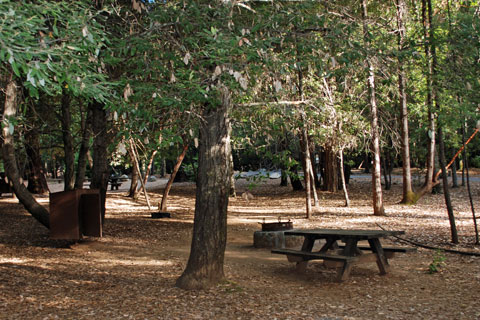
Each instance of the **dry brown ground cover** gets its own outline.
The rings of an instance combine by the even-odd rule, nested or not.
[[[183,291],[173,286],[183,270],[189,253],[194,203],[194,186],[190,184],[174,184],[169,204],[172,219],[152,219],[142,199],[134,202],[124,197],[122,192],[109,193],[107,206],[108,210],[103,239],[91,239],[75,244],[49,240],[48,231],[35,222],[14,199],[0,198],[0,319],[337,319],[480,319],[478,301],[480,290],[480,258],[444,253],[446,260],[439,273],[428,274],[428,266],[433,260],[434,251],[423,249],[391,260],[392,271],[387,276],[380,276],[374,263],[355,267],[348,282],[334,283],[333,270],[325,269],[320,262],[310,264],[305,275],[297,275],[284,256],[271,255],[269,250],[252,248],[253,231],[260,229],[258,224],[264,217],[273,222],[278,216],[291,219],[297,228],[378,228],[378,224],[388,229],[405,230],[407,238],[432,245],[480,253],[480,248],[474,245],[473,225],[464,187],[452,190],[461,244],[456,246],[449,245],[449,226],[442,195],[427,195],[415,206],[399,205],[401,191],[398,182],[385,195],[387,217],[372,217],[368,179],[356,179],[350,185],[352,207],[344,208],[341,194],[321,193],[321,205],[310,222],[303,218],[304,202],[303,193],[276,186],[278,181],[259,185],[252,192],[256,198],[248,202],[238,196],[230,202],[228,220],[228,241],[225,265],[227,281],[205,291]],[[474,183],[475,203],[478,207],[479,183]],[[160,192],[152,194],[155,203],[160,199]],[[245,183],[239,183],[240,192],[245,190]],[[48,198],[39,198],[46,204]]]

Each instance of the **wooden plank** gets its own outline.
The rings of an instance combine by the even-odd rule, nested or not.
[[[382,246],[385,253],[392,253],[392,254],[396,252],[399,253],[405,253],[417,251],[417,248],[413,247],[404,247],[386,246]],[[370,246],[368,245],[358,245],[357,248],[361,250],[367,251],[371,251],[372,250]],[[345,245],[339,245],[339,248],[345,248]]]
[[[340,255],[334,255],[316,252],[309,252],[287,249],[275,249],[270,252],[277,254],[284,254],[288,256],[293,256],[302,257],[304,261],[318,259],[338,261],[353,261],[357,260],[357,257]]]
[[[339,238],[350,237],[355,237],[360,240],[361,239],[368,240],[368,239],[384,237],[396,235],[400,235],[406,233],[403,231],[397,231],[375,230],[357,230],[335,229],[308,229],[302,230],[299,229],[295,230],[285,231],[285,234],[291,235],[304,236],[314,236],[318,238],[325,238],[331,236],[335,236]]]
[[[382,276],[383,275],[387,274],[389,270],[389,266],[387,258],[386,258],[382,247],[380,243],[379,239],[371,239],[369,240],[370,248],[371,246],[373,253],[377,254],[377,258],[376,262]]]

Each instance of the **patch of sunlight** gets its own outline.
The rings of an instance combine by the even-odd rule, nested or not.
[[[270,215],[261,215],[257,216],[239,217],[238,216],[234,217],[228,217],[228,222],[233,223],[254,223],[256,224],[261,222],[265,219],[266,222],[278,222],[278,217],[274,214]],[[285,220],[287,219],[283,219],[283,221]]]
[[[171,266],[175,264],[171,261],[167,260],[162,260],[148,259],[144,260],[122,259],[114,259],[111,258],[107,259],[96,259],[95,262],[97,263],[101,263],[109,265],[130,266]]]
[[[238,207],[233,206],[228,208],[229,213],[248,213],[269,214],[292,213],[292,208],[278,208],[270,207],[263,209],[261,209],[257,207],[256,208]]]
[[[32,260],[27,260],[23,259],[8,257],[0,257],[0,263],[11,263],[18,264],[27,263],[31,261]]]

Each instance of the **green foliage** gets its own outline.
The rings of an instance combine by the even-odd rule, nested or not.
[[[470,159],[469,160],[470,166],[477,168],[480,168],[480,156],[476,156]]]
[[[107,50],[108,43],[107,36],[101,24],[102,15],[84,2],[46,1],[27,2],[2,0],[0,4],[0,18],[1,22],[0,33],[0,69],[3,74],[13,73],[18,80],[28,89],[31,96],[38,97],[41,91],[51,95],[59,94],[63,88],[67,88],[75,95],[94,97],[100,101],[106,101],[110,99],[108,85],[101,59],[102,52]]]
[[[442,267],[445,266],[446,257],[445,256],[443,250],[436,250],[433,255],[433,260],[429,265],[428,269],[428,273],[431,274],[440,272]]]

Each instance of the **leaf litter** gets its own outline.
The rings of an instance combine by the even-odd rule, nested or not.
[[[349,187],[352,204],[349,208],[343,207],[342,193],[320,192],[321,204],[311,220],[304,219],[304,192],[291,192],[290,187],[279,187],[277,179],[259,183],[252,191],[244,180],[237,180],[237,194],[249,190],[255,197],[247,201],[239,197],[230,200],[228,219],[228,236],[225,264],[226,280],[208,290],[198,291],[184,291],[173,286],[185,267],[189,252],[195,199],[194,185],[190,183],[174,184],[168,204],[172,219],[151,219],[149,211],[141,199],[134,201],[117,192],[108,193],[106,220],[103,239],[88,238],[78,243],[48,240],[48,231],[34,221],[15,199],[0,198],[0,319],[157,319],[425,319],[479,319],[478,292],[480,281],[480,258],[444,253],[445,259],[437,272],[429,274],[428,269],[434,258],[435,251],[418,248],[417,252],[397,256],[390,260],[391,273],[380,277],[375,263],[355,266],[349,280],[343,283],[334,282],[335,272],[316,262],[310,263],[304,275],[298,275],[284,257],[270,254],[268,249],[253,248],[253,232],[259,230],[259,222],[290,218],[296,228],[323,228],[378,229],[378,225],[391,230],[406,230],[405,237],[428,245],[476,252],[480,252],[479,247],[474,245],[473,225],[465,188],[452,189],[460,241],[459,245],[449,244],[449,226],[442,195],[428,195],[412,206],[400,205],[401,185],[397,182],[385,195],[386,217],[372,216],[369,184],[367,179],[353,179]],[[152,201],[160,202],[162,189],[151,191]],[[396,239],[386,239],[390,244],[401,245]],[[473,189],[478,190],[479,184],[474,182]]]

